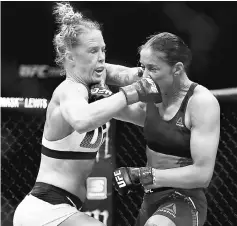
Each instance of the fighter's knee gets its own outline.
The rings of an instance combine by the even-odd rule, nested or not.
[[[97,223],[94,223],[90,226],[106,226],[104,224],[100,222],[95,222]]]
[[[70,217],[61,223],[60,226],[106,226],[103,223],[81,212],[77,212],[79,213],[74,214]]]
[[[174,222],[168,218],[162,215],[155,215],[151,217],[147,220],[147,221],[144,226],[176,226]]]
[[[87,222],[88,223],[84,225],[87,226],[87,225],[90,226],[105,226],[103,223],[97,220],[93,220],[95,219],[92,220]]]

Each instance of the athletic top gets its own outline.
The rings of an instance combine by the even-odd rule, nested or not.
[[[192,161],[190,147],[190,130],[185,126],[184,122],[184,118],[187,105],[189,99],[193,94],[194,89],[199,84],[192,83],[188,91],[183,100],[179,109],[175,115],[171,120],[167,121],[163,120],[160,115],[157,107],[152,103],[147,103],[146,118],[144,128],[144,133],[147,143],[147,149],[154,151],[156,154],[158,163],[161,162],[161,168],[171,168],[183,166],[192,164]]]
[[[76,131],[72,132],[71,134],[67,136],[62,139],[54,141],[47,141],[43,134],[42,143],[42,154],[52,158],[63,159],[91,159],[95,158],[98,151],[104,140],[106,132],[106,125],[104,125],[94,130],[84,133],[80,134]]]

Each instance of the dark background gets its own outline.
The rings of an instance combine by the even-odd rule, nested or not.
[[[107,45],[107,62],[112,63],[117,63],[129,66],[136,66],[138,61],[137,48],[145,41],[147,37],[157,32],[165,31],[177,34],[189,45],[193,53],[193,59],[189,77],[196,82],[198,82],[210,89],[217,89],[237,86],[236,77],[236,50],[237,6],[235,2],[152,2],[148,1],[136,2],[116,2],[70,2],[74,8],[80,11],[86,16],[103,24],[103,33],[105,41]],[[60,78],[40,79],[35,77],[34,79],[19,78],[18,69],[20,64],[44,64],[52,66],[56,66],[54,62],[55,54],[52,43],[53,37],[57,28],[52,13],[52,8],[55,2],[1,2],[1,14],[2,80],[2,96],[44,97],[50,98],[53,90],[64,78]]]
[[[236,50],[237,6],[235,2],[145,2],[71,2],[72,6],[80,11],[86,16],[103,24],[104,29],[103,33],[107,48],[107,62],[121,64],[129,66],[136,66],[138,61],[137,49],[151,34],[164,31],[177,34],[189,45],[193,53],[193,60],[189,76],[192,80],[201,84],[210,89],[219,89],[233,87],[237,87],[236,76]],[[44,65],[56,66],[54,62],[55,54],[52,43],[56,27],[52,13],[53,2],[1,2],[1,86],[2,96],[19,97],[43,97],[49,99],[56,87],[65,77],[45,78],[20,78],[19,73],[19,65]],[[1,129],[2,158],[1,163],[2,177],[2,226],[12,226],[12,218],[15,208],[32,187],[38,170],[42,133],[44,121],[44,114],[35,115],[26,111],[20,113],[16,111],[2,108]],[[237,217],[235,207],[237,202],[236,195],[237,186],[235,180],[237,174],[236,167],[236,139],[237,129],[236,102],[221,104],[221,136],[213,182],[209,187],[207,195],[208,201],[208,218],[205,226],[235,226]],[[115,155],[117,167],[126,166],[145,166],[145,142],[141,128],[135,126],[128,123],[116,122],[116,135],[115,146],[118,151]],[[133,225],[142,201],[142,189],[122,198],[116,194],[113,198],[117,225]]]

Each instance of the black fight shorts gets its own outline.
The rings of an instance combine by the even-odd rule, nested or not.
[[[192,189],[188,190],[180,189],[171,189],[163,191],[146,194],[144,196],[143,201],[135,226],[144,226],[146,222],[151,216],[156,215],[162,215],[168,218],[174,222],[176,226],[203,226],[206,220],[207,210],[207,203],[205,195],[203,189]]]

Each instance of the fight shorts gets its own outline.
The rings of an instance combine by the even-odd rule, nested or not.
[[[149,190],[145,192],[142,205],[135,225],[138,226],[144,226],[146,222],[151,216],[156,215],[162,215],[168,218],[173,221],[176,226],[203,226],[206,220],[207,212],[207,201],[203,189],[184,189],[162,188],[157,188],[159,189],[154,189],[149,192]]]
[[[78,197],[60,188],[41,182],[37,182],[32,190],[23,200],[18,206],[15,211],[13,221],[13,226],[56,226],[58,225],[74,214],[79,212],[82,206],[82,203]]]

